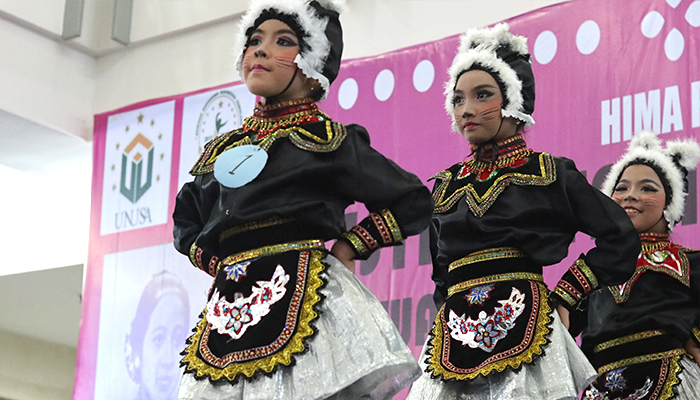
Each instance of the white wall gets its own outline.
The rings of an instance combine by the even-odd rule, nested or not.
[[[73,380],[76,362],[76,349],[70,347],[42,341],[0,330],[0,361],[0,398],[23,400],[68,400],[72,397]]]

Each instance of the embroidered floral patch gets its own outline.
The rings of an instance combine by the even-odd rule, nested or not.
[[[247,276],[247,269],[250,264],[257,259],[257,258],[230,265],[225,267],[224,270],[226,273],[226,280],[233,280],[238,283],[242,278]]]
[[[218,333],[228,335],[235,339],[240,339],[248,328],[257,324],[263,317],[269,313],[272,305],[282,299],[286,292],[286,285],[290,278],[282,266],[278,264],[271,281],[259,281],[252,289],[252,294],[246,298],[240,293],[236,293],[234,302],[228,302],[225,297],[221,297],[217,288],[207,306],[207,312],[206,319]]]
[[[605,387],[614,392],[624,390],[627,384],[627,382],[622,374],[627,367],[616,369],[608,372],[605,376]]]
[[[499,341],[507,336],[508,332],[515,326],[515,320],[521,315],[525,308],[525,295],[513,286],[509,299],[503,300],[498,300],[501,306],[494,309],[494,313],[489,315],[484,311],[480,312],[477,320],[473,320],[470,316],[465,319],[465,314],[458,316],[454,311],[450,310],[449,316],[449,320],[447,324],[451,331],[450,334],[452,338],[471,348],[479,348],[490,353]]]
[[[626,397],[615,397],[616,400],[638,400],[642,399],[648,395],[654,382],[648,377],[645,383],[641,388],[636,390]],[[610,398],[607,394],[599,391],[595,386],[591,385],[584,395],[583,400],[609,400]],[[606,378],[606,385],[607,383],[607,376]]]
[[[464,298],[469,301],[469,305],[475,305],[473,304],[482,305],[490,296],[490,292],[496,287],[492,284],[487,284],[485,285],[479,286],[471,288],[469,293],[464,296]]]

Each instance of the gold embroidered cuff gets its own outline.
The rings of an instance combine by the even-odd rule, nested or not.
[[[571,296],[568,292],[561,287],[562,286],[557,285],[554,289],[553,292],[564,301],[571,307],[575,307],[578,301]]]
[[[393,243],[397,243],[403,240],[404,238],[399,226],[390,210],[386,209],[380,211],[381,215],[386,222],[391,232],[393,239]]]
[[[698,327],[693,327],[691,331],[694,338],[699,344],[700,342],[700,328]]]
[[[589,292],[598,288],[599,284],[597,279],[595,275],[590,268],[583,259],[579,258],[574,263],[574,267],[580,271],[584,276],[591,288]]]
[[[341,237],[345,239],[350,243],[358,257],[359,258],[364,258],[370,254],[371,252],[361,239],[353,232],[348,231],[341,234]]]
[[[196,242],[191,245],[189,253],[189,259],[194,267],[199,268],[197,269],[202,269],[201,261],[201,257],[202,251],[196,244]]]

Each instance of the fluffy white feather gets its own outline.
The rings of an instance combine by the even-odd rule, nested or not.
[[[679,164],[689,170],[695,170],[700,160],[700,146],[694,139],[683,139],[674,141],[667,142],[666,146],[668,154],[672,156],[679,155]]]
[[[241,19],[237,38],[234,50],[237,60],[236,65],[240,78],[244,81],[242,70],[243,55],[247,38],[245,33],[254,23],[263,10],[271,8],[286,14],[295,15],[299,24],[307,35],[304,40],[308,47],[303,53],[298,54],[294,61],[305,76],[315,79],[319,82],[324,90],[324,99],[327,94],[330,84],[329,80],[322,74],[323,67],[330,50],[330,43],[325,35],[325,31],[329,18],[320,18],[309,5],[310,0],[255,0],[250,3],[248,10]],[[320,0],[318,4],[341,13],[345,8],[345,0]]]
[[[666,175],[667,185],[672,193],[670,203],[665,205],[664,215],[669,225],[669,231],[683,216],[686,194],[684,190],[684,180],[683,174],[673,161],[673,154],[680,154],[680,162],[687,170],[695,169],[700,158],[700,147],[693,139],[688,139],[668,142],[664,150],[661,141],[655,133],[647,131],[640,131],[631,141],[627,151],[611,168],[601,188],[606,195],[611,196],[617,183],[625,169],[637,159],[655,165]]]

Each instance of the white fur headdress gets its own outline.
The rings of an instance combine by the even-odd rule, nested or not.
[[[667,196],[668,200],[664,210],[664,216],[668,223],[669,231],[680,221],[683,215],[686,195],[685,176],[688,170],[695,170],[700,160],[700,147],[694,139],[687,139],[668,141],[663,149],[661,141],[654,132],[646,131],[640,131],[631,141],[627,151],[611,168],[601,188],[604,194],[612,196],[615,187],[620,179],[623,172],[628,166],[638,164],[650,165],[665,176],[659,177],[670,192]]]
[[[450,79],[445,85],[445,108],[447,112],[453,119],[453,129],[458,132],[454,116],[454,107],[453,103],[454,91],[458,78],[465,72],[477,65],[487,69],[492,72],[503,85],[505,89],[504,97],[508,102],[502,110],[502,117],[511,117],[524,122],[526,126],[533,126],[535,122],[531,115],[534,109],[534,79],[530,65],[530,55],[527,48],[527,38],[520,36],[516,36],[509,32],[509,27],[506,23],[496,24],[493,28],[471,29],[460,37],[460,44],[457,56],[448,71]]]
[[[240,78],[244,80],[242,69],[242,64],[244,53],[248,39],[246,33],[255,23],[264,10],[273,9],[280,13],[293,16],[304,33],[304,37],[300,38],[306,45],[296,57],[294,61],[304,75],[319,82],[324,92],[323,99],[327,95],[330,84],[337,76],[342,52],[342,32],[337,15],[345,10],[345,0],[252,0],[247,11],[241,19],[238,36],[233,53],[238,57],[236,65]]]

